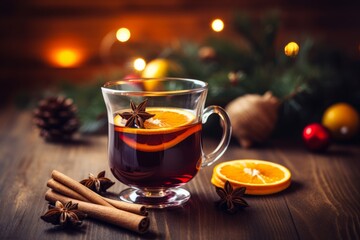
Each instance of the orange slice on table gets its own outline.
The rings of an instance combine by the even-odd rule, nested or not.
[[[173,134],[173,138],[169,141],[154,145],[146,143],[140,143],[125,135],[122,136],[122,140],[131,147],[137,150],[148,152],[153,152],[167,149],[174,146],[194,133],[201,130],[201,124],[195,124],[195,115],[191,112],[186,110],[175,108],[147,108],[146,111],[151,114],[155,114],[155,116],[145,121],[144,124],[145,128],[144,129],[124,127],[126,120],[121,118],[121,116],[117,114],[114,119],[115,130],[125,133],[132,134],[149,135],[149,137],[156,137],[156,135]]]
[[[262,195],[275,193],[285,189],[291,184],[291,173],[287,168],[279,164],[267,161],[251,159],[245,159],[241,160],[236,160],[224,162],[219,164],[214,167],[213,173],[211,181],[215,186],[223,188],[226,181],[229,181],[234,188],[241,187],[241,186],[246,187],[246,194],[255,195]]]

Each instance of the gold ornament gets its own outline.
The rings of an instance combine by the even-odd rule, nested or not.
[[[360,115],[354,107],[349,104],[345,103],[336,103],[327,108],[323,115],[322,120],[322,124],[331,132],[332,136],[335,140],[349,140],[356,136],[360,129]]]
[[[171,60],[162,58],[158,58],[151,61],[147,64],[142,73],[142,78],[156,78],[173,77],[182,76],[184,73],[182,66]]]
[[[236,99],[231,102],[226,106],[226,110],[230,118],[233,130],[233,135],[243,147],[247,148],[251,147],[255,143],[260,143],[265,141],[273,131],[278,117],[278,110],[280,102],[271,92],[267,92],[263,95],[251,94],[247,94]]]
[[[173,61],[168,59],[159,58],[153,60],[148,63],[142,73],[141,77],[144,78],[155,78],[176,77],[182,77],[184,74],[184,70],[181,65],[180,65]],[[144,82],[144,86],[147,91],[155,91],[161,89],[162,86],[159,85],[159,83],[153,80],[150,79]]]
[[[284,49],[285,53],[286,56],[291,57],[296,57],[294,56],[298,55],[299,49],[299,45],[295,42],[289,42],[285,47]]]

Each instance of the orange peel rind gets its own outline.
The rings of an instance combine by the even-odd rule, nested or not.
[[[145,152],[153,152],[165,150],[174,146],[179,143],[183,140],[196,132],[201,130],[202,126],[200,125],[194,125],[196,126],[190,128],[173,139],[169,141],[157,145],[153,145],[141,143],[139,143],[134,140],[123,135],[121,138],[128,146],[137,150]]]
[[[195,123],[196,116],[191,112],[187,110],[176,108],[156,108],[147,108],[147,112],[151,114],[155,114],[155,116],[145,121],[144,124],[145,128],[133,128],[125,127],[125,122],[118,113],[114,118],[115,131],[125,133],[120,136],[123,142],[134,149],[145,152],[153,152],[165,150],[174,146],[196,132],[201,131],[203,125]],[[151,135],[155,137],[156,135],[177,134],[178,131],[180,133],[170,140],[154,145],[138,142],[134,139],[128,136],[128,134]]]
[[[241,187],[246,187],[246,194],[253,195],[264,195],[279,192],[290,186],[291,182],[291,173],[287,168],[279,164],[263,160],[249,159],[243,159],[239,160],[236,160],[224,162],[219,164],[214,167],[211,183],[218,187],[224,187],[225,182],[229,181],[234,188]]]

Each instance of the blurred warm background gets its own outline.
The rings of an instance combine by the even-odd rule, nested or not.
[[[360,2],[356,0],[333,1],[323,0],[244,0],[240,1],[228,0],[217,1],[213,0],[151,0],[89,0],[85,1],[75,0],[50,1],[46,0],[1,0],[0,5],[1,22],[0,53],[1,58],[0,75],[2,103],[6,102],[29,103],[34,97],[40,100],[42,91],[66,83],[68,87],[83,86],[92,86],[102,102],[98,84],[134,73],[140,76],[145,64],[159,58],[172,58],[186,70],[179,75],[183,77],[199,78],[209,82],[211,89],[209,97],[210,102],[225,106],[230,100],[247,93],[262,94],[269,90],[289,104],[295,113],[306,113],[302,118],[306,123],[319,118],[324,110],[332,103],[346,101],[359,108],[360,100],[358,94],[359,90],[360,28]],[[216,18],[225,25],[218,30],[210,25]],[[75,89],[70,89],[73,95],[86,96]],[[133,62],[140,57],[140,66],[134,67]],[[310,89],[301,96],[302,87]],[[285,47],[292,41],[297,45],[289,45],[286,53]],[[308,85],[313,78],[316,84]],[[199,52],[195,57],[194,51]]]
[[[277,0],[244,0],[240,1],[226,0],[219,1],[209,0],[192,1],[188,0],[154,0],[150,1],[142,0],[106,0],[102,1],[90,0],[86,1],[70,0],[57,1],[37,0],[26,1],[16,0],[4,0],[0,3],[2,35],[0,40],[1,70],[0,78],[3,88],[17,88],[24,84],[29,86],[40,85],[62,79],[70,79],[75,82],[92,80],[94,74],[102,71],[103,63],[99,52],[105,36],[110,32],[126,26],[131,32],[131,39],[123,45],[121,50],[129,54],[126,48],[131,46],[134,56],[136,56],[136,46],[166,46],[179,39],[188,39],[196,41],[201,41],[212,33],[209,24],[214,18],[220,18],[225,22],[226,26],[221,34],[231,38],[233,30],[230,23],[235,11],[243,11],[255,18],[259,17],[267,11],[276,9],[280,11],[281,24],[276,42],[277,47],[282,48],[289,41],[299,40],[307,35],[330,43],[359,58],[360,30],[360,19],[358,15],[360,8],[360,1],[352,0],[338,1],[316,0],[297,0],[293,1]],[[59,59],[67,54],[73,59],[66,63]],[[149,50],[160,50],[149,47]]]

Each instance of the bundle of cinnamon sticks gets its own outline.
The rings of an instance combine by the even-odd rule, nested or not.
[[[56,170],[53,170],[51,179],[47,182],[47,186],[50,188],[45,195],[45,199],[50,202],[54,203],[58,201],[65,203],[71,201],[74,203],[78,203],[78,209],[88,215],[89,217],[113,224],[139,233],[145,233],[149,228],[150,222],[147,216],[147,211],[143,205],[128,203],[103,197],[86,187],[77,181]]]

